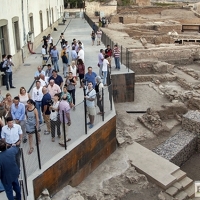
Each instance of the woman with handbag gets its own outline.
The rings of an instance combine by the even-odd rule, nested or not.
[[[84,78],[85,72],[85,66],[82,60],[83,59],[78,59],[77,64],[77,72],[79,75],[80,84],[80,88],[82,88],[82,84],[81,80]]]

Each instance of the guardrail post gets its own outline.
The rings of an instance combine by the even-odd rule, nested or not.
[[[39,169],[41,169],[41,162],[40,153],[39,146],[38,135],[38,131],[35,125],[35,129],[36,143],[37,151],[38,159]]]

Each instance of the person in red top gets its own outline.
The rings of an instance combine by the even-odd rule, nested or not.
[[[85,66],[82,60],[83,59],[78,59],[77,64],[77,72],[79,75],[80,84],[80,88],[82,88],[82,84],[81,80],[84,78],[85,72]]]
[[[110,57],[108,58],[110,69],[111,67],[111,58],[113,53],[111,47],[110,49],[110,45],[107,45],[107,49],[105,49],[105,55],[108,55]]]

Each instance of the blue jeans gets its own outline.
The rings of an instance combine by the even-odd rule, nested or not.
[[[7,90],[9,90],[9,86],[12,87],[13,87],[12,82],[12,72],[6,72],[6,86]]]
[[[16,198],[17,200],[21,200],[21,191],[18,179],[16,179],[16,180],[10,183],[5,183],[3,184],[5,189],[5,190],[8,200],[14,200],[13,194],[13,190],[14,190],[16,194]]]
[[[114,57],[116,69],[120,69],[120,58],[118,57]]]
[[[42,102],[40,101],[35,101],[35,106],[38,112],[39,118],[39,122],[41,125],[42,121],[41,108]]]
[[[58,58],[56,57],[54,57],[52,58],[54,66],[54,70],[59,71]]]
[[[106,85],[107,83],[107,71],[103,71],[103,84]]]
[[[5,190],[3,185],[0,179],[0,191],[4,191]]]

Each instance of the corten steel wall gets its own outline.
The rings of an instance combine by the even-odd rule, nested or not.
[[[116,150],[116,116],[113,117],[101,127],[92,134],[85,140],[77,146],[71,151],[40,175],[33,180],[33,184],[34,192],[35,199],[39,197],[44,188],[47,188],[51,195],[56,193],[66,185],[70,184],[72,186],[77,186],[82,181],[97,167]]]
[[[113,89],[113,98],[115,103],[125,102],[129,102],[134,101],[134,97],[135,79],[135,73],[133,72],[128,72],[130,73],[118,74],[111,74]]]

